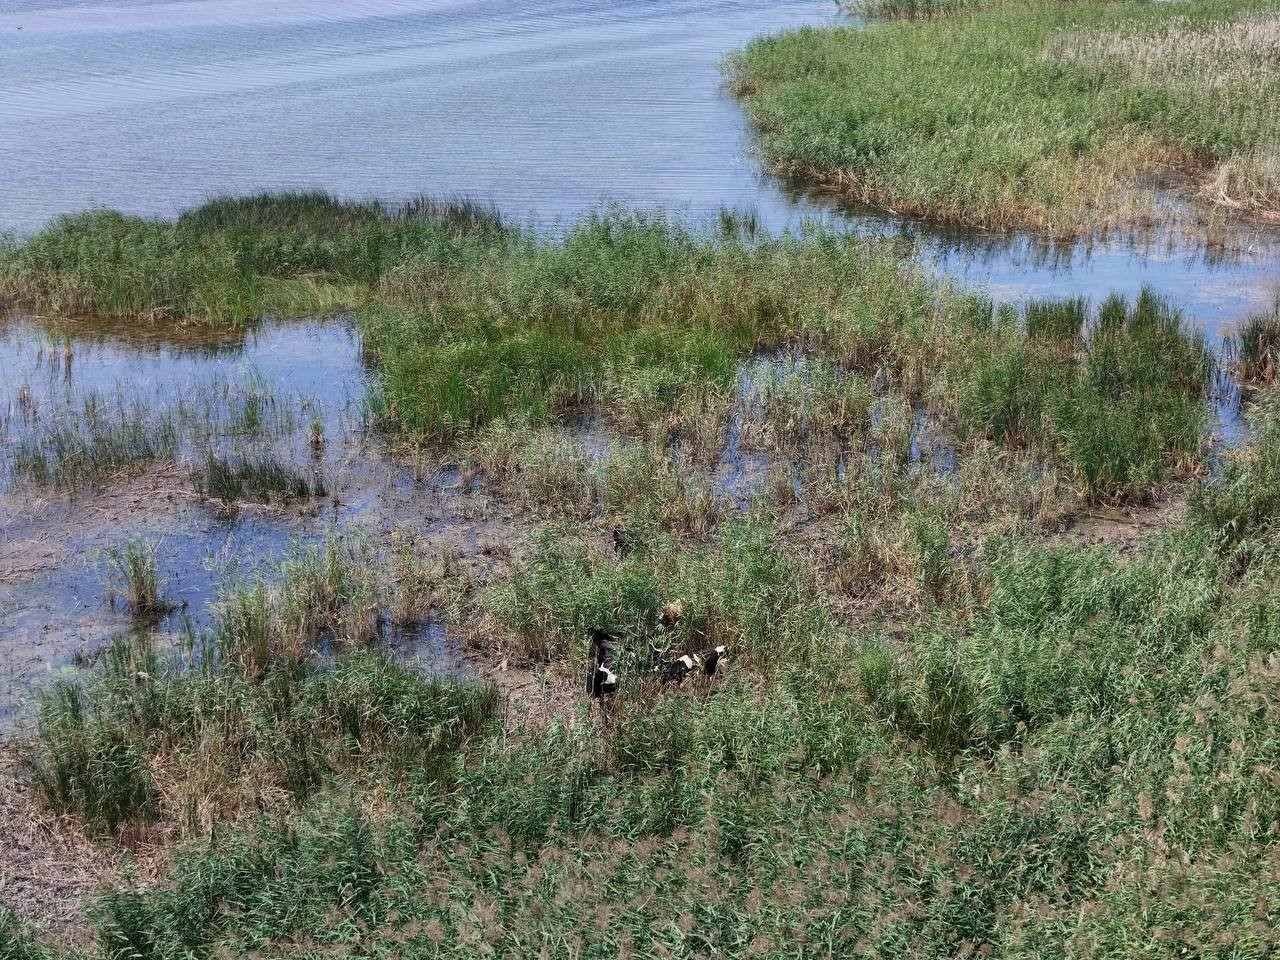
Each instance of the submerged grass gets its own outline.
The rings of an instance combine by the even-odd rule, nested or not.
[[[928,22],[892,22],[863,27],[811,28],[755,41],[729,62],[734,85],[760,129],[764,153],[782,169],[830,186],[859,201],[913,215],[985,227],[1026,227],[1066,237],[1158,218],[1148,180],[1154,172],[1187,171],[1203,196],[1231,207],[1275,214],[1280,197],[1275,190],[1272,104],[1280,97],[1280,72],[1275,68],[1279,18],[1273,4],[1251,0],[1223,0],[1187,5],[1014,0],[990,4],[968,16],[932,17],[954,5],[888,4],[884,13]]]
[[[176,456],[181,442],[178,420],[170,411],[155,411],[120,394],[110,398],[93,391],[82,398],[81,403],[57,410],[20,433],[6,457],[11,480],[73,493],[113,476],[136,471]]]
[[[230,507],[241,501],[285,504],[294,501],[326,496],[326,488],[322,478],[317,473],[308,478],[270,453],[251,455],[225,456],[209,452],[194,477],[196,490],[201,496],[220,501]]]
[[[323,495],[317,480],[300,477],[275,456],[260,449],[295,433],[299,422],[295,409],[275,395],[274,389],[254,374],[240,384],[213,380],[159,401],[132,385],[120,383],[112,393],[56,386],[39,396],[24,382],[17,391],[17,416],[4,425],[13,441],[0,449],[0,467],[12,485],[51,489],[73,496],[154,467],[181,462],[197,462],[196,487],[205,495],[265,499]],[[230,447],[250,446],[257,453],[231,452]]]

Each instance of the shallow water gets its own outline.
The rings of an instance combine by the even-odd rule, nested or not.
[[[101,321],[70,322],[51,327],[0,313],[0,633],[0,729],[30,716],[30,694],[43,678],[76,669],[115,635],[135,626],[129,615],[108,603],[101,550],[140,535],[158,543],[158,568],[174,611],[154,626],[164,636],[203,629],[221,586],[273,566],[293,544],[318,540],[331,528],[359,529],[377,542],[403,527],[465,555],[508,537],[498,520],[468,515],[465,492],[458,492],[456,478],[389,457],[380,442],[362,429],[366,376],[357,333],[343,321],[269,323],[255,331],[216,338],[196,329],[163,330]],[[142,404],[155,419],[182,403],[198,411],[240,410],[245,397],[262,401],[267,426],[250,438],[224,436],[226,419],[210,422],[212,446],[222,451],[266,449],[300,470],[322,475],[329,494],[319,500],[287,508],[245,507],[232,514],[196,496],[190,473],[200,453],[190,436],[180,442],[176,465],[162,463],[119,481],[54,494],[14,479],[12,459],[23,438],[37,433],[67,409],[79,409],[90,393]],[[427,623],[385,639],[402,653],[431,669],[462,670],[462,658],[438,623]],[[308,442],[311,420],[321,422],[327,442],[318,452]]]
[[[1268,298],[1280,282],[1280,236],[1275,229],[1231,229],[1209,250],[1142,237],[1050,248],[1032,238],[935,229],[813,197],[761,172],[744,114],[724,88],[719,60],[755,35],[838,18],[831,0],[639,0],[624,5],[596,0],[283,0],[18,0],[0,11],[0,229],[31,231],[58,214],[101,206],[166,217],[218,193],[309,187],[393,201],[424,193],[490,199],[511,219],[546,225],[572,220],[605,200],[678,210],[697,220],[713,216],[723,207],[751,208],[770,230],[822,216],[866,232],[909,235],[931,265],[1011,300],[1035,295],[1132,293],[1149,283],[1172,296],[1215,337]]]

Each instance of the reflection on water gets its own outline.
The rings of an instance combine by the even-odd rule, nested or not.
[[[203,630],[222,584],[273,569],[290,544],[317,540],[334,527],[361,529],[379,540],[406,524],[444,550],[466,555],[508,538],[507,530],[457,509],[456,483],[385,455],[382,444],[362,430],[366,379],[357,332],[343,321],[268,323],[256,329],[218,336],[203,330],[88,320],[47,325],[0,313],[0,731],[30,716],[31,689],[46,675],[66,671],[132,624],[126,612],[110,608],[104,593],[101,551],[138,535],[156,542],[166,599],[179,606],[156,627],[166,634]],[[81,409],[89,396],[116,398],[155,421],[180,406],[195,413],[182,422],[176,465],[161,461],[130,476],[67,496],[14,482],[12,459],[23,438],[45,429],[65,411]],[[206,443],[220,450],[257,450],[323,476],[330,495],[285,509],[245,507],[232,514],[196,497],[190,473]],[[396,651],[433,669],[459,670],[461,662],[438,622],[407,627],[385,638]],[[239,410],[246,397],[259,401],[251,409],[273,411],[249,437],[212,420],[220,405]],[[319,452],[307,442],[312,419],[320,423],[327,442]],[[219,435],[202,438],[202,426]]]
[[[1280,279],[1280,243],[1275,230],[1231,230],[1209,251],[1125,236],[1090,245],[1046,246],[1030,238],[933,229],[813,196],[761,172],[744,114],[724,88],[718,61],[756,35],[838,18],[831,0],[467,0],[280,0],[21,0],[0,13],[0,125],[0,229],[32,230],[58,214],[100,205],[165,217],[216,194],[305,187],[394,201],[423,193],[492,199],[510,219],[548,226],[574,219],[604,200],[672,209],[697,220],[712,217],[723,207],[750,209],[774,231],[819,216],[868,233],[908,234],[926,262],[1011,300],[1047,294],[1134,294],[1146,282],[1173,296],[1211,334],[1265,301]]]

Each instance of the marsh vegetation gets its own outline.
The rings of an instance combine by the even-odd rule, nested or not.
[[[805,29],[757,40],[728,63],[733,85],[760,129],[762,152],[780,168],[868,204],[926,218],[989,228],[1028,228],[1065,237],[1179,216],[1158,199],[1160,180],[1184,181],[1187,191],[1220,208],[1275,217],[1279,200],[1274,109],[1280,90],[1276,56],[1280,22],[1273,3],[1233,0],[1174,5],[1133,2],[1063,4],[1030,0],[1004,0],[990,4],[878,3],[868,5],[872,25]]]
[[[215,324],[252,323],[274,291],[339,291],[356,310],[369,371],[368,418],[400,455],[432,465],[417,474],[520,528],[482,578],[433,540],[430,524],[370,534],[342,524],[223,584],[205,619],[178,638],[138,628],[110,642],[88,675],[49,688],[24,760],[42,810],[124,851],[165,850],[151,875],[103,889],[90,915],[100,957],[343,956],[1266,956],[1275,950],[1276,701],[1280,420],[1270,381],[1270,315],[1245,324],[1225,357],[1159,295],[1002,303],[931,279],[897,245],[823,230],[770,238],[736,215],[699,230],[667,217],[606,211],[551,237],[509,227],[475,208],[422,204],[398,210],[298,195],[215,202],[169,225],[96,216],[64,221],[7,252],[0,273],[20,301]],[[316,497],[314,461],[340,444],[312,411],[251,380],[197,401],[93,420],[81,409],[14,422],[31,454],[11,467],[16,482],[62,491],[157,458],[181,458],[212,505]],[[534,699],[509,699],[487,679],[426,674],[393,656],[394,632],[443,622],[483,665],[526,669],[540,678]],[[166,573],[147,541],[127,541],[104,555],[109,588],[139,614],[164,602]],[[1224,452],[1211,438],[1225,372],[1250,383],[1247,442]],[[602,706],[581,692],[590,629],[614,634],[618,691]],[[110,436],[132,417],[169,441],[89,467],[94,443],[48,438]],[[721,645],[729,652],[718,674],[664,684],[654,661]],[[1090,535],[1090,516],[1145,510],[1164,518],[1148,534]],[[0,935],[31,957],[48,951],[5,913]],[[207,270],[198,250],[230,256],[236,271]]]

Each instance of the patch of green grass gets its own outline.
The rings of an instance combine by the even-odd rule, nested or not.
[[[83,693],[75,684],[61,682],[42,701],[38,740],[41,749],[30,761],[33,785],[39,797],[52,812],[74,815],[91,832],[113,834],[131,821],[152,816],[157,806],[156,791],[146,759],[120,717],[99,710],[97,701],[87,704]]]
[[[932,17],[950,5],[894,3],[874,10],[912,21],[806,29],[755,41],[728,63],[734,86],[759,128],[764,154],[783,170],[835,188],[854,199],[911,215],[984,227],[1027,227],[1066,237],[1105,229],[1113,225],[1150,222],[1159,216],[1147,181],[1152,170],[1186,170],[1208,199],[1232,206],[1274,211],[1279,198],[1260,173],[1268,164],[1256,160],[1257,175],[1239,170],[1243,158],[1275,150],[1269,106],[1280,96],[1280,76],[1271,53],[1280,24],[1273,4],[1238,0],[1173,5],[1124,2],[1057,3],[1040,0],[993,3],[969,16]]]
[[[1049,449],[1073,470],[1084,495],[1092,500],[1142,498],[1178,468],[1200,460],[1208,414],[1207,391],[1214,363],[1200,336],[1186,329],[1178,312],[1151,291],[1144,291],[1132,306],[1112,297],[1087,321],[1085,304],[1074,301],[1054,306],[1035,304],[1028,308],[1024,327],[999,330],[984,353],[975,353],[962,377],[960,416],[972,426],[1009,445],[1037,445]]]
[[[162,597],[164,584],[158,572],[157,546],[153,541],[137,538],[104,551],[109,601],[114,605],[117,598],[121,599],[130,613],[137,617],[153,616],[171,608]]]
[[[209,452],[195,477],[195,488],[202,497],[220,500],[224,505],[231,506],[241,501],[285,504],[293,501],[325,496],[326,490],[322,478],[315,474],[306,478],[272,454],[244,455],[228,457]]]
[[[411,256],[426,256],[438,262],[456,254],[469,235],[502,233],[496,217],[474,204],[423,200],[392,209],[379,204],[343,202],[322,193],[286,193],[214,200],[172,222],[148,220],[105,210],[63,217],[37,234],[0,252],[0,292],[53,313],[98,313],[147,318],[193,318],[239,324],[272,313],[297,314],[332,311],[357,305],[392,266]]]
[[[55,953],[39,941],[34,933],[8,906],[0,904],[0,955],[9,960],[53,960]]]
[[[696,231],[666,218],[609,213],[578,224],[559,242],[530,239],[508,246],[481,264],[448,272],[409,263],[396,277],[397,296],[408,304],[365,313],[368,347],[382,374],[380,401],[389,417],[416,433],[445,440],[502,417],[538,420],[585,405],[605,402],[623,424],[651,428],[678,417],[681,408],[733,389],[736,362],[751,353],[798,340],[826,346],[840,359],[860,367],[915,362],[937,331],[937,303],[930,284],[892,245],[832,234],[780,239]]]
[[[487,606],[527,652],[558,659],[578,653],[589,626],[617,630],[626,648],[641,658],[647,655],[645,632],[655,621],[660,607],[677,599],[685,602],[681,633],[710,647],[732,639],[736,656],[748,664],[793,655],[802,625],[816,636],[831,628],[823,611],[804,602],[813,587],[806,579],[807,570],[773,548],[773,527],[763,519],[748,517],[722,525],[711,545],[686,548],[660,531],[638,524],[631,530],[641,548],[623,560],[593,550],[570,530],[547,528],[541,534],[534,557],[489,593]]]
[[[1242,324],[1231,345],[1236,373],[1242,383],[1249,386],[1261,386],[1280,382],[1280,298],[1277,298],[1269,310],[1252,315]]]

